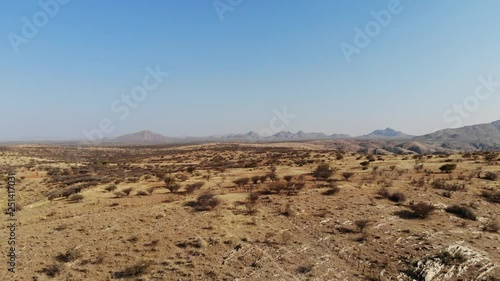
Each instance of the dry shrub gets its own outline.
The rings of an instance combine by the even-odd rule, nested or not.
[[[321,195],[330,196],[337,194],[340,190],[340,188],[336,186],[334,186],[329,188],[325,191],[321,193],[323,194]]]
[[[197,190],[202,188],[200,187],[203,187],[205,183],[203,182],[195,182],[197,183],[189,184],[185,187],[185,189],[187,194],[191,194],[195,192]]]
[[[464,191],[466,190],[466,186],[465,183],[445,183],[447,182],[443,179],[436,179],[431,184],[433,188],[437,189],[441,189],[449,191]]]
[[[146,190],[151,196],[156,188],[154,187],[148,187]]]
[[[138,196],[147,196],[151,194],[145,191],[139,191],[135,194]]]
[[[109,192],[115,191],[117,188],[117,186],[115,185],[110,185],[106,187],[105,186],[105,190]]]
[[[287,217],[291,217],[295,216],[295,211],[292,209],[291,204],[288,203],[281,211],[281,214]]]
[[[482,197],[486,200],[492,203],[494,203],[496,204],[500,203],[500,191],[495,191],[483,190],[481,194]]]
[[[443,165],[439,168],[442,172],[446,173],[450,173],[456,169],[457,167],[457,165],[455,164],[445,164]]]
[[[354,173],[352,172],[343,172],[342,175],[347,182],[352,176],[354,176]]]
[[[239,187],[245,186],[246,185],[250,182],[250,178],[244,177],[243,178],[239,178],[233,181],[233,183],[237,185]]]
[[[67,263],[75,261],[81,257],[81,254],[79,250],[75,249],[70,249],[64,253],[60,253],[56,258],[57,261]]]
[[[321,164],[312,172],[313,176],[317,179],[327,179],[332,176],[334,172],[330,165],[326,164]]]
[[[216,207],[221,204],[221,200],[217,198],[215,194],[209,191],[204,192],[204,193],[197,197],[197,200],[193,202],[189,202],[188,205],[191,205],[194,209],[196,211],[207,211],[212,210]]]
[[[165,188],[169,190],[170,192],[174,193],[178,191],[180,188],[181,190],[181,185],[177,183],[174,182],[174,183],[167,184]]]
[[[271,172],[266,174],[266,177],[270,180],[274,182],[275,181],[279,180],[277,174],[273,171]]]
[[[413,212],[414,216],[424,219],[429,217],[436,209],[436,208],[433,204],[421,202],[418,202],[420,203],[410,205],[409,207]]]
[[[53,264],[46,267],[41,270],[40,273],[44,273],[45,274],[49,277],[53,278],[60,274],[63,268],[63,267],[61,264],[57,263],[55,264]]]
[[[287,184],[286,189],[287,195],[298,195],[300,191],[300,190],[304,189],[305,185],[305,183],[301,182],[295,183],[291,183],[291,182]]]
[[[379,189],[377,193],[380,196],[384,198],[389,198],[391,195],[391,193],[387,188],[383,187]]]
[[[444,210],[447,212],[455,215],[459,217],[464,219],[476,221],[477,220],[477,216],[476,215],[472,209],[466,206],[457,205],[453,205],[448,207]]]
[[[64,189],[60,192],[59,197],[63,197],[67,198],[74,194],[79,193],[81,191],[81,187],[69,187]]]
[[[498,174],[494,172],[490,171],[486,172],[486,173],[484,177],[484,179],[492,181],[496,181],[498,178]]]
[[[251,180],[253,184],[258,184],[259,180],[260,180],[260,176],[253,176],[251,179]]]
[[[80,194],[75,194],[71,195],[68,199],[68,201],[74,203],[81,202],[84,198],[84,196]]]
[[[171,184],[175,183],[176,180],[175,177],[169,176],[165,176],[163,179],[163,180],[167,186]]]
[[[438,258],[446,265],[456,265],[461,264],[467,261],[467,259],[462,253],[458,252],[454,254],[449,253],[451,252],[445,251],[440,253],[435,257]]]
[[[122,198],[127,196],[127,194],[122,191],[118,191],[114,193],[116,199],[117,198]]]
[[[146,273],[146,271],[152,264],[152,262],[148,261],[140,261],[135,264],[126,268],[120,272],[116,272],[113,274],[113,278],[116,279],[127,278],[131,278],[138,277]]]
[[[247,198],[248,202],[255,203],[257,202],[260,197],[260,193],[256,192],[252,192],[248,194]]]
[[[287,245],[292,241],[293,237],[292,233],[289,231],[285,231],[281,234],[281,238],[283,245]]]
[[[304,274],[306,274],[312,271],[313,269],[313,265],[302,265],[304,266],[299,266],[297,269],[297,273]]]
[[[495,233],[499,232],[500,228],[500,224],[497,220],[493,220],[493,219],[486,222],[483,227],[483,231],[494,233]]]
[[[443,191],[442,196],[449,198],[452,198],[453,192],[451,191]]]
[[[133,190],[133,188],[132,187],[126,188],[121,191],[127,195],[125,196],[129,196]]]
[[[368,226],[369,226],[370,222],[370,220],[366,219],[360,219],[362,220],[358,220],[354,221],[354,223],[357,228],[359,232],[359,233],[363,233]]]
[[[257,211],[257,202],[260,197],[260,193],[256,192],[250,192],[247,197],[247,201],[245,204],[246,209],[246,213],[250,215],[255,214]]]
[[[387,188],[383,187],[377,192],[378,195],[391,201],[399,203],[402,202],[406,201],[407,199],[405,194],[401,192],[393,192],[395,193],[390,192]]]
[[[397,192],[390,194],[391,195],[387,198],[390,200],[398,203],[406,201],[406,195],[404,193],[400,192]]]
[[[286,183],[280,182],[272,182],[268,185],[268,189],[271,193],[275,193],[277,194],[281,193],[281,191],[285,190],[287,187]]]
[[[268,179],[268,176],[266,175],[260,176],[260,179],[259,179],[261,183],[265,183]]]

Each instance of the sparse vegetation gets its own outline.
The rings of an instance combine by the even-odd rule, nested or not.
[[[281,213],[282,215],[287,217],[291,217],[295,216],[295,212],[292,208],[291,204],[286,204],[286,205],[283,209],[282,207]]]
[[[204,185],[206,183],[202,182],[197,182],[195,183],[186,185],[186,192],[187,194],[191,194],[195,192],[197,190],[201,189]]]
[[[383,187],[379,189],[377,193],[380,196],[384,198],[389,198],[391,195],[391,193],[387,188]]]
[[[455,164],[446,164],[442,165],[439,169],[441,171],[445,173],[450,173],[454,171],[457,167],[457,165]]]
[[[127,188],[126,188],[121,191],[127,196],[129,196],[133,190],[133,188],[131,187]]]
[[[194,209],[196,211],[208,211],[212,210],[222,203],[221,202],[220,199],[217,198],[215,194],[209,191],[207,191],[197,197],[196,201],[192,202],[189,202],[188,205],[191,205]]]
[[[484,179],[492,181],[497,181],[498,177],[498,174],[494,172],[490,171],[489,171],[485,173]]]
[[[456,265],[461,264],[467,261],[467,259],[462,253],[458,252],[454,254],[451,254],[451,253],[447,251],[443,251],[436,256],[436,258],[440,259],[443,263],[444,264],[449,266],[450,265]]]
[[[361,219],[359,220],[355,220],[354,223],[357,228],[359,233],[363,233],[369,225],[371,221],[367,219]]]
[[[128,195],[124,192],[122,191],[118,191],[114,193],[115,198],[122,198],[127,196]]]
[[[340,188],[339,187],[335,185],[336,186],[329,187],[326,191],[322,192],[322,196],[323,195],[329,196],[337,194],[340,190]]]
[[[378,190],[377,194],[382,197],[394,202],[401,203],[407,200],[406,196],[404,193],[400,192],[395,192],[393,193],[389,191],[386,187],[383,187]]]
[[[145,191],[141,191],[143,190],[139,191],[135,194],[138,196],[147,196],[151,194]]]
[[[105,187],[105,190],[109,192],[112,192],[116,190],[117,188],[117,186],[115,185],[109,185]]]
[[[327,164],[321,164],[313,171],[313,175],[316,179],[323,180],[330,178],[333,174],[334,172],[332,168]]]
[[[81,254],[79,250],[75,249],[70,249],[64,253],[60,253],[60,254],[56,256],[56,260],[60,262],[67,263],[73,262],[80,258],[81,256]]]
[[[243,178],[239,178],[233,181],[233,183],[237,185],[238,187],[242,187],[246,185],[250,182],[250,178],[244,177]]]
[[[497,204],[500,204],[500,191],[488,190],[483,190],[481,194],[482,197],[489,202]]]
[[[343,172],[342,175],[347,182],[352,176],[354,176],[354,173],[352,172]]]
[[[406,195],[404,193],[400,192],[396,192],[389,195],[388,199],[394,202],[400,203],[406,201]]]
[[[113,275],[114,280],[115,279],[130,278],[138,277],[146,273],[147,269],[152,265],[152,262],[148,261],[140,261],[135,264],[126,268],[119,272],[115,272]]]
[[[167,184],[165,188],[169,190],[171,193],[175,193],[183,187],[179,184],[174,182],[172,183]]]
[[[75,194],[71,195],[68,199],[68,201],[74,203],[81,202],[84,198],[84,196],[80,194]]]
[[[395,155],[393,151],[385,155],[370,155],[375,151],[370,147],[347,152],[333,150],[330,141],[319,141],[312,144],[298,142],[265,144],[259,143],[242,145],[230,143],[127,147],[108,146],[87,148],[41,146],[35,148],[15,147],[4,150],[0,145],[0,154],[16,152],[15,156],[2,156],[9,161],[24,161],[32,157],[36,164],[15,164],[18,174],[25,177],[19,188],[18,205],[23,204],[22,223],[23,247],[39,255],[23,260],[23,268],[38,270],[38,274],[25,270],[19,271],[19,280],[30,280],[34,277],[50,280],[99,280],[103,279],[144,280],[148,279],[205,280],[233,279],[242,272],[256,278],[273,280],[276,265],[267,262],[266,253],[273,257],[281,256],[285,259],[279,265],[303,279],[334,280],[339,279],[376,280],[382,268],[386,278],[423,278],[421,267],[429,262],[447,266],[435,278],[439,279],[447,272],[456,277],[456,273],[448,270],[469,258],[459,278],[471,280],[488,269],[486,262],[497,259],[495,238],[499,230],[497,211],[499,199],[499,181],[488,180],[488,172],[497,173],[498,160],[486,163],[483,158],[486,152],[469,152],[471,154]],[[133,257],[141,255],[156,262],[146,269],[143,262],[134,263]],[[444,164],[458,164],[453,173],[441,173],[438,168]],[[72,165],[59,157],[81,153]],[[68,241],[76,243],[81,251],[60,247]],[[81,204],[68,204],[69,200],[85,195]],[[485,278],[498,275],[496,268],[486,274]],[[358,164],[367,161],[367,170],[363,171]],[[317,170],[328,171],[326,175],[318,176]],[[39,198],[50,197],[54,199],[50,203]],[[173,190],[167,190],[167,185],[178,185]],[[128,196],[123,190],[134,187]],[[467,250],[455,257],[464,246]],[[331,268],[340,268],[334,274]],[[292,253],[300,253],[297,259]]]
[[[429,217],[436,209],[436,208],[433,204],[421,202],[420,202],[416,204],[413,204],[409,206],[413,213],[416,217],[424,219]]]
[[[302,274],[306,274],[312,271],[313,269],[313,265],[302,265],[297,268],[297,273]]]
[[[45,274],[49,277],[53,278],[60,274],[63,268],[63,267],[61,264],[57,263],[53,264],[52,264],[42,269],[40,272]]]
[[[151,195],[153,195],[153,193],[156,188],[154,187],[149,187],[145,190]]]
[[[453,205],[448,207],[444,210],[447,212],[455,215],[459,217],[464,219],[476,221],[477,220],[477,216],[476,215],[472,209],[466,206],[458,205]]]
[[[483,227],[483,231],[494,233],[496,233],[500,231],[500,224],[497,220],[493,219],[490,219],[485,223]]]

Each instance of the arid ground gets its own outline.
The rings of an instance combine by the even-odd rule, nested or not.
[[[7,226],[7,173],[15,170],[17,211],[16,248],[16,274],[7,271],[8,227],[1,228],[1,280],[318,280],[500,280],[500,207],[499,154],[482,152],[426,155],[373,155],[330,149],[326,141],[265,144],[213,144],[157,146],[85,147],[54,145],[21,145],[0,147],[0,167],[5,187],[1,193],[2,223]]]

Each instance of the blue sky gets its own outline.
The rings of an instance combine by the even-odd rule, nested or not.
[[[292,131],[361,134],[377,129],[390,127],[412,134],[421,134],[457,125],[444,117],[445,113],[474,95],[480,77],[492,76],[494,81],[500,81],[500,39],[498,35],[500,2],[493,0],[472,1],[458,0],[400,0],[400,13],[391,15],[391,21],[374,36],[369,44],[351,57],[352,61],[348,63],[340,47],[342,41],[354,46],[355,26],[364,29],[374,18],[370,11],[388,10],[388,1],[352,1],[244,0],[224,13],[221,20],[211,0],[124,1],[116,0],[73,0],[59,6],[59,11],[25,43],[19,44],[17,54],[12,44],[12,33],[23,37],[23,17],[33,22],[33,16],[43,10],[39,1],[0,1],[0,77],[2,108],[0,112],[0,139],[16,139],[32,137],[83,138],[82,130],[93,130],[105,118],[111,120],[114,129],[106,137],[147,129],[170,136],[194,136],[255,131],[267,128],[274,116],[273,109],[287,108],[287,112],[296,116],[284,129]],[[147,67],[158,67],[171,75],[162,82],[122,120],[111,108],[112,102],[142,83]],[[500,87],[486,99],[481,101],[459,121],[463,125],[489,122],[500,119]],[[457,112],[448,113],[448,117],[458,117]],[[227,5],[232,1],[218,0]],[[41,0],[48,3],[57,0]]]

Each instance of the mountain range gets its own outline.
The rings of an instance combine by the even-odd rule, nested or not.
[[[219,136],[197,137],[168,137],[147,130],[131,134],[124,135],[111,139],[106,140],[106,143],[141,144],[147,144],[203,142],[230,142],[234,141],[239,142],[275,142],[298,141],[351,141],[352,143],[365,144],[369,141],[379,141],[392,144],[389,146],[380,145],[380,148],[392,152],[397,153],[401,150],[407,150],[419,153],[426,153],[430,150],[434,151],[447,150],[500,150],[500,120],[487,124],[481,124],[453,129],[445,129],[421,136],[412,136],[390,128],[382,130],[376,130],[369,134],[357,137],[353,137],[345,134],[335,134],[329,135],[322,133],[308,133],[301,131],[294,133],[287,131],[282,131],[270,136],[264,136],[252,131],[245,134],[234,134]]]

